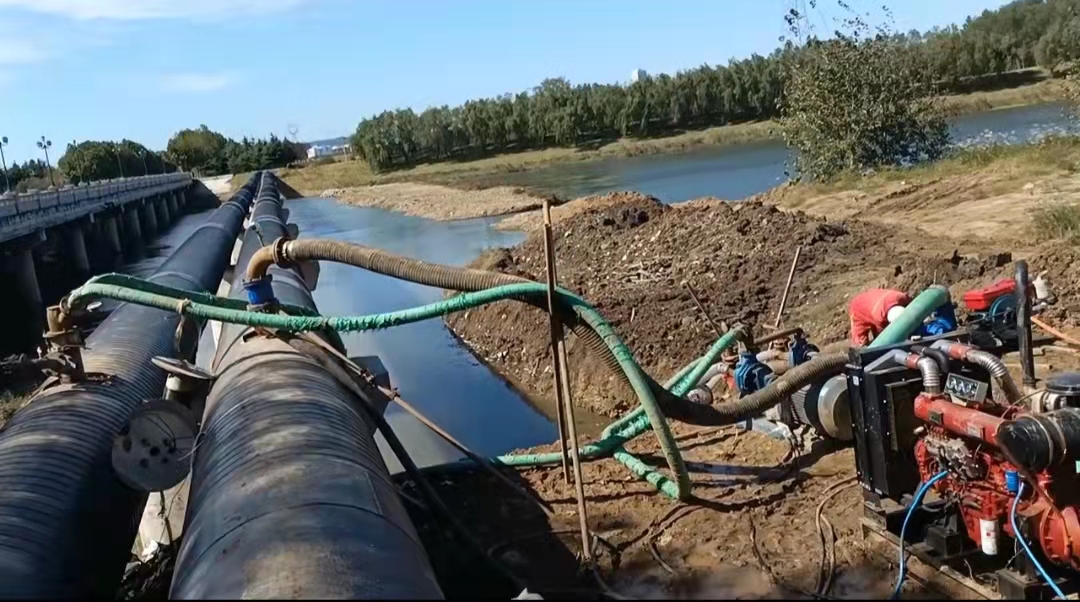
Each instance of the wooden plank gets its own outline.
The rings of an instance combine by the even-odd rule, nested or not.
[[[996,591],[979,583],[947,566],[934,561],[927,551],[925,544],[907,545],[907,555],[908,577],[914,579],[921,584],[940,593],[955,599],[1003,599]],[[898,557],[899,537],[887,531],[883,531],[872,521],[864,518],[861,522],[865,539],[874,551],[885,556]]]

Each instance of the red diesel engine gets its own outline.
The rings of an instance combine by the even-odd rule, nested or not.
[[[1055,563],[1080,569],[1080,517],[1077,512],[1080,490],[1076,458],[1080,456],[1080,408],[1065,408],[1042,414],[1032,414],[1016,406],[986,405],[966,407],[951,400],[942,393],[924,392],[914,402],[914,415],[928,423],[914,449],[920,475],[924,481],[943,470],[949,473],[932,487],[940,496],[956,505],[969,538],[987,555],[1013,554],[1012,548],[1001,550],[1001,532],[1014,538],[1009,513],[1022,475],[1032,486],[1028,494],[1017,503],[1017,521],[1027,538],[1036,542],[1046,558]]]
[[[1042,598],[1049,592],[1031,560],[1037,558],[1057,585],[1069,592],[1080,588],[1080,373],[1061,374],[1045,380],[1045,391],[1026,397],[1013,381],[998,355],[942,336],[877,350],[853,350],[847,376],[854,430],[856,465],[864,489],[865,529],[905,543],[919,558],[936,567],[951,566],[953,575],[971,576],[970,582],[989,583],[1005,598]],[[1028,544],[1034,557],[1019,553],[1020,540]],[[930,483],[927,496],[921,500],[925,483]]]

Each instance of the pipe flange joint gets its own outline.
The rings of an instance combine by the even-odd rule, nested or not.
[[[243,286],[247,294],[248,300],[250,306],[265,306],[274,303],[275,299],[272,284],[272,278],[270,274],[267,274],[262,277],[257,279],[244,281]]]
[[[272,259],[275,265],[282,266],[289,265],[290,261],[287,255],[287,249],[286,244],[291,241],[287,235],[277,238],[271,245]]]

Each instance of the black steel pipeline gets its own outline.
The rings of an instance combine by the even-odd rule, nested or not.
[[[143,400],[161,397],[166,375],[149,361],[154,355],[178,356],[174,339],[180,315],[131,304],[122,304],[88,337],[83,355],[86,373],[108,376],[79,383],[56,385],[37,395],[11,419],[0,434],[0,598],[32,598],[113,597],[128,561],[147,495],[124,486],[114,474],[111,463],[112,440]],[[251,182],[208,217],[150,278],[153,282],[190,290],[215,291],[221,278],[255,190]]]
[[[176,563],[170,597],[177,599],[208,598],[337,598],[365,599],[442,597],[432,569],[375,444],[373,420],[359,404],[369,402],[381,412],[388,400],[383,396],[362,400],[320,362],[282,339],[265,336],[245,337],[250,328],[224,327],[215,360],[216,380],[207,398],[199,444],[194,456],[183,542]],[[252,223],[243,245],[232,297],[243,298],[244,264],[262,244],[255,228],[267,244],[285,234],[274,178],[268,175],[256,202]],[[269,271],[277,300],[314,309],[314,302],[297,269],[276,266]]]
[[[1029,285],[1027,262],[1019,259],[1016,263],[1015,275],[1017,302],[1017,328],[1019,353],[1022,371],[1023,385],[1029,389],[1034,389],[1037,384],[1035,376],[1031,323],[1031,298],[1029,294]]]

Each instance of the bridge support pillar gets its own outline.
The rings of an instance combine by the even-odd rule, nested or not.
[[[188,199],[187,198],[187,189],[182,189],[177,192],[178,202],[179,207],[182,209],[186,208]]]
[[[166,194],[166,204],[171,217],[174,221],[179,218],[180,213],[180,209],[178,205],[177,197],[175,192],[170,192]]]
[[[143,246],[143,238],[140,220],[140,211],[135,205],[128,205],[123,208],[122,214],[124,221],[124,243],[128,256],[133,257],[138,256]]]
[[[145,242],[149,242],[155,238],[158,232],[158,225],[155,206],[152,200],[145,200],[139,211],[141,218],[141,222],[143,238]]]
[[[11,329],[3,337],[6,354],[28,349],[40,342],[44,323],[44,303],[36,272],[32,246],[28,245],[13,245],[6,255],[2,257],[5,276],[4,280],[11,283],[14,290],[5,295],[1,304],[12,318],[7,328]]]
[[[121,217],[118,215],[99,218],[99,225],[106,248],[114,258],[122,257],[123,251],[117,222]]]
[[[77,222],[61,229],[60,234],[65,253],[65,258],[70,264],[73,276],[80,284],[90,276],[91,272],[84,233],[82,225]]]
[[[167,230],[171,223],[171,219],[164,196],[162,195],[154,197],[151,201],[156,212],[158,228],[159,233]]]

